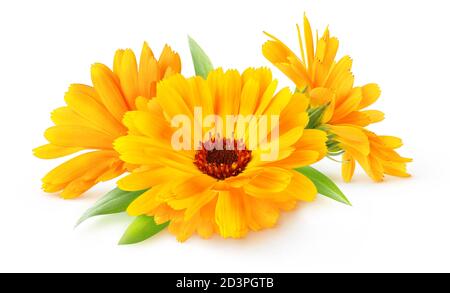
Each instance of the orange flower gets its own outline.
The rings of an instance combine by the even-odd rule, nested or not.
[[[410,175],[406,173],[406,163],[412,160],[400,157],[394,149],[400,146],[399,139],[393,138],[380,137],[364,128],[369,125],[384,120],[384,114],[380,111],[366,109],[378,99],[381,92],[377,84],[370,84],[359,86],[354,86],[354,77],[351,70],[353,60],[348,56],[342,57],[339,61],[335,61],[339,43],[336,37],[331,37],[327,28],[320,39],[316,36],[315,44],[309,20],[304,16],[304,40],[299,26],[297,26],[301,57],[299,57],[282,42],[272,35],[266,34],[272,39],[263,44],[263,55],[294,82],[298,90],[306,93],[310,99],[310,119],[309,128],[317,128],[327,131],[329,139],[327,143],[329,155],[343,155],[343,177],[347,182],[352,178],[355,159],[374,181],[382,181],[384,174],[405,177]]]
[[[410,177],[406,170],[406,163],[413,161],[408,158],[401,157],[395,150],[403,145],[401,139],[393,136],[379,136],[374,133],[363,128],[360,129],[366,136],[368,140],[368,153],[366,154],[361,151],[361,149],[354,148],[354,144],[349,143],[343,139],[341,141],[342,148],[346,151],[343,154],[342,173],[343,179],[347,182],[351,181],[355,167],[355,160],[361,165],[364,170],[374,181],[379,182],[383,180],[384,174],[400,177]]]
[[[83,151],[84,153],[74,157],[52,170],[42,179],[44,192],[61,192],[61,196],[65,198],[77,197],[97,183],[112,179],[133,168],[130,164],[124,163],[113,148],[113,141],[117,138],[127,134],[127,129],[122,123],[122,118],[127,111],[134,110],[139,107],[139,103],[144,104],[156,94],[156,85],[159,80],[181,71],[181,64],[179,56],[166,45],[157,60],[148,45],[144,43],[138,66],[135,55],[130,49],[116,51],[113,70],[102,64],[96,63],[91,67],[92,86],[77,84],[71,85],[65,96],[66,105],[53,111],[51,117],[55,125],[46,130],[44,134],[49,143],[33,150],[37,157],[44,159],[54,159]]]
[[[250,68],[241,74],[235,70],[224,71],[220,69],[211,71],[206,80],[199,76],[187,79],[180,75],[175,75],[158,84],[157,97],[149,102],[146,109],[128,112],[123,121],[129,129],[129,134],[116,140],[115,146],[124,161],[140,166],[118,182],[118,188],[129,191],[151,188],[141,195],[128,206],[127,211],[132,216],[146,215],[153,216],[156,223],[161,224],[170,221],[169,231],[176,235],[179,241],[184,241],[196,232],[205,239],[218,232],[222,237],[242,238],[251,230],[256,231],[275,226],[281,211],[294,209],[298,201],[312,201],[317,193],[315,185],[305,176],[292,168],[310,165],[321,159],[326,153],[326,132],[304,128],[308,121],[307,108],[309,100],[301,93],[292,94],[287,87],[276,92],[277,81],[273,80],[270,70]],[[279,117],[279,136],[270,142],[251,148],[251,136],[255,134],[253,128],[247,126],[241,134],[236,125],[230,124],[233,130],[229,136],[223,133],[199,142],[192,135],[185,141],[191,141],[191,145],[201,143],[201,149],[173,149],[173,118],[182,114],[188,117],[195,117],[195,109],[199,106],[202,110],[202,116],[188,120],[197,121],[212,115],[242,117],[274,116]],[[279,151],[272,160],[263,160],[267,146],[279,145]],[[211,129],[206,126],[200,129],[201,138],[208,137]],[[206,147],[219,140],[227,148]],[[257,131],[260,139],[264,140],[268,135]],[[228,141],[232,143],[233,147],[228,149]],[[239,141],[242,148],[235,147]],[[223,119],[228,127],[229,120]]]

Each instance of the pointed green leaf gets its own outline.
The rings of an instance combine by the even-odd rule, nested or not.
[[[140,195],[147,190],[133,191],[124,191],[116,187],[101,198],[89,209],[84,213],[78,221],[76,225],[77,226],[87,219],[94,216],[110,214],[124,212],[127,208],[130,203]]]
[[[158,233],[168,226],[169,222],[164,223],[159,225],[155,223],[154,218],[149,216],[143,215],[136,217],[134,221],[130,224],[125,232],[119,242],[120,245],[132,244],[144,241],[145,240]]]
[[[198,44],[197,42],[190,37],[188,37],[189,44],[190,50],[192,57],[193,62],[196,75],[200,76],[206,79],[210,71],[214,69],[212,63],[209,58],[203,50]]]
[[[337,201],[351,206],[351,204],[343,193],[330,178],[325,175],[317,170],[311,167],[307,166],[308,167],[303,167],[295,169],[298,172],[304,175],[310,179],[315,185],[319,193]]]

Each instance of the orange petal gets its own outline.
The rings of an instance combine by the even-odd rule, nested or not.
[[[135,105],[134,101],[139,94],[138,79],[138,71],[136,58],[134,53],[131,49],[126,49],[123,54],[121,62],[120,71],[119,78],[120,76],[120,83],[122,91],[126,99],[127,104],[129,109],[135,109]]]
[[[381,94],[381,90],[377,84],[368,84],[362,87],[362,99],[359,105],[359,109],[365,108],[371,105],[379,98]]]
[[[336,140],[340,141],[343,145],[343,147],[349,146],[357,150],[364,155],[368,155],[370,151],[369,141],[366,134],[360,129],[356,127],[350,126],[345,126],[329,125],[331,132],[337,136]]]
[[[110,136],[98,131],[91,128],[80,126],[61,125],[57,126],[51,127],[45,131],[44,135],[49,142],[55,145],[67,147],[77,147],[99,149],[112,149],[112,145],[114,138]]]
[[[170,68],[175,73],[180,73],[181,71],[181,61],[179,55],[170,48],[170,46],[166,45],[165,45],[161,54],[158,61],[160,69],[160,76],[164,76],[167,69]]]
[[[163,193],[168,192],[170,186],[164,185],[166,184],[162,184],[153,187],[142,194],[131,203],[127,208],[127,213],[132,216],[138,216],[143,214],[147,214],[154,209],[163,203],[158,196]]]
[[[102,64],[93,64],[91,71],[91,76],[93,84],[95,89],[98,93],[100,97],[102,102],[105,106],[108,111],[114,116],[117,121],[121,122],[124,114],[128,109],[127,103],[122,95],[117,79],[114,74],[109,68]]]
[[[374,123],[379,122],[383,120],[384,120],[384,113],[380,111],[376,110],[367,110],[361,112],[368,117],[369,117],[370,121],[370,123]]]
[[[279,217],[279,211],[276,205],[269,200],[259,199],[248,196],[243,196],[245,208],[246,221],[250,229],[254,231],[258,231],[262,229],[267,228],[273,227],[276,223]]]
[[[123,190],[133,191],[138,190],[142,190],[148,188],[175,180],[180,174],[176,172],[172,169],[164,167],[153,167],[148,170],[144,171],[140,171],[136,170],[130,174],[124,177],[117,182],[118,187]]]
[[[248,184],[244,186],[245,192],[255,196],[258,196],[269,192],[273,193],[280,192],[286,189],[290,182],[292,176],[290,172],[284,169],[273,167],[265,167],[254,177],[251,180]]]
[[[355,161],[353,157],[347,152],[345,152],[342,157],[342,164],[341,168],[342,177],[345,182],[350,182],[353,176],[355,168]]]
[[[83,148],[77,147],[63,147],[50,144],[47,144],[34,149],[33,150],[33,154],[37,157],[43,159],[52,159],[66,156],[77,152],[83,150]]]
[[[286,191],[290,195],[297,200],[305,201],[310,202],[315,199],[317,194],[317,190],[313,182],[305,176],[295,171],[291,171],[292,176],[291,181]]]
[[[122,135],[126,133],[125,127],[112,116],[110,112],[108,112],[104,106],[96,101],[95,99],[87,95],[81,93],[73,92],[69,91],[65,96],[65,100],[69,107],[75,112],[86,120],[91,122],[95,128],[99,129],[116,137]]]
[[[223,191],[219,191],[219,193],[215,211],[215,217],[221,236],[225,238],[229,237],[236,238],[241,238],[247,234],[248,229],[245,218],[245,214],[244,205],[243,201],[242,194],[237,192]]]

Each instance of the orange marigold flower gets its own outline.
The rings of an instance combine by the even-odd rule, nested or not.
[[[148,45],[144,43],[138,66],[135,54],[129,49],[116,51],[113,70],[102,64],[96,63],[91,68],[92,86],[77,84],[71,85],[65,96],[66,106],[57,109],[52,112],[51,117],[55,125],[46,130],[44,134],[49,143],[33,150],[37,157],[44,159],[52,159],[83,152],[60,165],[51,171],[42,179],[44,192],[61,192],[61,196],[65,198],[71,198],[79,196],[98,182],[112,179],[133,168],[133,166],[122,161],[113,147],[113,141],[120,136],[126,135],[127,129],[122,123],[122,118],[127,111],[134,110],[155,96],[157,82],[166,77],[181,71],[181,64],[179,56],[166,45],[157,60]]]
[[[394,149],[398,148],[401,144],[392,142],[392,140],[399,141],[396,137],[390,140],[385,137],[380,137],[364,128],[370,124],[382,121],[384,117],[383,112],[376,110],[367,110],[379,97],[381,92],[377,84],[370,84],[359,86],[354,86],[354,77],[351,70],[352,61],[349,55],[335,61],[339,43],[338,39],[330,36],[328,27],[320,39],[317,34],[315,43],[310,23],[305,15],[303,31],[304,37],[298,24],[297,30],[300,47],[300,56],[298,56],[282,42],[274,36],[267,34],[271,39],[264,44],[262,49],[264,56],[294,82],[298,91],[304,92],[310,97],[310,107],[309,112],[311,120],[308,127],[322,129],[328,132],[329,139],[327,143],[329,155],[343,155],[342,175],[345,181],[350,181],[354,170],[354,159],[358,162],[374,181],[382,181],[385,174],[403,177],[410,176],[406,171],[406,163],[412,160],[400,157]]]
[[[317,193],[315,185],[305,176],[292,168],[309,165],[321,159],[326,153],[326,133],[320,130],[304,129],[308,122],[307,108],[309,100],[301,93],[292,94],[286,87],[275,93],[277,84],[269,69],[251,69],[241,74],[235,70],[224,71],[220,69],[210,72],[206,80],[199,76],[187,79],[178,74],[159,83],[156,98],[149,101],[146,109],[128,112],[125,116],[124,123],[129,129],[129,134],[116,140],[115,147],[124,161],[138,166],[132,173],[118,181],[118,187],[123,190],[131,191],[151,188],[140,196],[129,205],[127,212],[133,216],[146,215],[153,216],[156,223],[161,224],[170,221],[169,231],[176,235],[179,241],[184,241],[196,232],[205,239],[217,233],[224,237],[241,238],[251,230],[255,231],[275,226],[281,211],[293,209],[298,201],[312,201]],[[251,149],[250,137],[256,133],[249,126],[241,133],[233,126],[230,137],[214,134],[208,138],[209,128],[200,127],[202,141],[195,140],[195,135],[185,139],[193,145],[200,143],[198,148],[175,150],[172,145],[174,132],[172,121],[181,114],[193,121],[198,121],[195,115],[195,108],[202,108],[202,117],[225,117],[229,115],[246,117],[271,116],[279,117],[279,135],[268,144],[258,145]],[[263,155],[267,150],[264,146],[278,144],[279,150],[272,160],[263,160]],[[215,143],[221,143],[228,148],[210,147]],[[266,136],[258,132],[259,139],[265,140]]]

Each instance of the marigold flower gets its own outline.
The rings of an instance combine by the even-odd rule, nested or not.
[[[386,137],[380,137],[364,128],[370,124],[382,121],[384,117],[383,112],[376,110],[367,110],[379,97],[381,92],[377,84],[370,84],[359,86],[354,86],[354,77],[351,70],[353,60],[348,56],[342,57],[339,61],[335,61],[339,43],[336,37],[331,37],[327,28],[320,39],[317,35],[315,43],[310,24],[305,15],[303,31],[304,41],[299,25],[297,28],[301,57],[298,56],[282,42],[274,36],[267,34],[271,39],[264,44],[262,49],[264,56],[294,82],[298,91],[304,92],[310,97],[310,107],[309,111],[311,120],[307,128],[318,128],[327,131],[329,136],[328,147],[329,155],[343,155],[342,177],[346,181],[350,181],[354,170],[354,159],[358,162],[374,181],[382,181],[385,174],[403,177],[410,176],[406,171],[406,163],[413,160],[399,156],[395,149],[401,145],[398,138],[386,139]]]
[[[49,172],[43,179],[43,190],[47,192],[61,192],[61,196],[65,198],[72,198],[80,195],[98,182],[112,179],[133,168],[133,166],[122,161],[113,147],[113,141],[127,132],[126,128],[122,123],[122,118],[127,111],[137,109],[136,99],[139,95],[142,104],[156,95],[156,85],[158,81],[175,73],[179,73],[181,69],[180,57],[166,45],[157,60],[148,45],[144,43],[139,62],[139,67],[133,51],[129,49],[116,51],[113,70],[102,64],[96,63],[91,67],[91,74],[93,86],[78,84],[71,85],[65,96],[66,106],[57,109],[52,112],[51,117],[55,125],[46,130],[44,134],[49,143],[33,150],[37,157],[44,159],[53,159],[80,152],[84,152],[72,158]]]
[[[177,236],[178,241],[184,241],[196,232],[205,239],[217,233],[224,237],[241,238],[251,230],[256,231],[274,226],[278,219],[280,211],[293,209],[298,201],[312,201],[317,194],[316,186],[307,178],[292,168],[313,164],[326,154],[326,133],[320,130],[304,129],[308,122],[307,108],[309,100],[301,93],[292,94],[286,87],[275,93],[277,84],[269,69],[248,69],[242,74],[235,70],[224,71],[219,68],[209,73],[206,80],[201,77],[186,78],[180,75],[171,76],[158,84],[156,98],[147,102],[147,108],[129,112],[125,115],[124,122],[129,130],[129,134],[116,140],[115,147],[123,161],[138,166],[132,173],[118,181],[118,188],[130,191],[151,188],[131,203],[126,212],[133,216],[144,215],[153,216],[156,223],[161,224],[170,221],[169,231]],[[228,115],[259,116],[270,115],[279,116],[279,136],[269,142],[279,144],[279,151],[273,160],[263,160],[261,155],[265,152],[264,143],[250,149],[250,136],[255,133],[247,126],[240,137],[236,127],[230,137],[216,129],[212,132],[205,127],[201,128],[200,142],[193,135],[189,141],[198,148],[175,150],[172,146],[174,130],[170,121],[182,114],[196,122],[195,107],[202,109],[201,118],[216,115],[224,118]],[[228,148],[217,148],[217,142]]]

